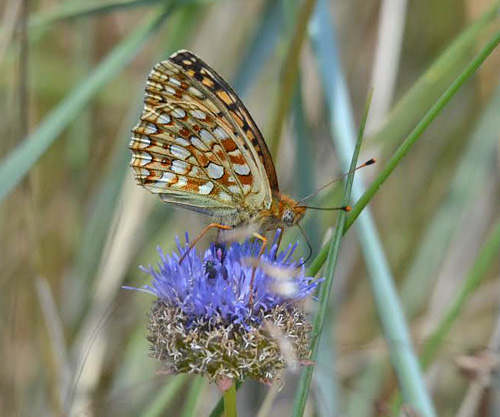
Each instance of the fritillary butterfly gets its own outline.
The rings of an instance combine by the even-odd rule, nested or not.
[[[212,216],[215,222],[208,226],[229,229],[245,225],[254,225],[260,232],[295,225],[304,215],[306,208],[288,196],[280,193],[274,164],[263,137],[248,111],[229,85],[211,68],[193,53],[182,50],[173,54],[168,60],[158,63],[149,74],[146,87],[145,104],[139,123],[133,128],[133,136],[129,146],[133,154],[131,165],[138,183],[151,192],[159,195],[162,201]]]

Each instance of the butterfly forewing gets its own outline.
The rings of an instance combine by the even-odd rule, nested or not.
[[[165,201],[218,217],[228,216],[234,225],[243,222],[245,211],[265,209],[271,204],[273,187],[277,187],[276,176],[269,153],[255,124],[241,102],[222,79],[210,68],[195,56],[187,51],[180,51],[166,61],[157,64],[149,76],[146,88],[145,106],[139,123],[134,127],[132,140],[129,146],[133,153],[131,165],[134,169],[138,182],[153,193],[157,193]]]
[[[265,170],[266,177],[273,192],[279,192],[277,177],[274,164],[269,151],[261,133],[247,109],[236,94],[223,78],[221,77],[202,60],[190,51],[179,51],[169,59],[178,65],[191,77],[200,82],[212,94],[215,99],[219,99],[223,107],[226,111],[227,117],[238,126],[234,126],[241,131],[244,139],[243,145],[249,150],[255,151]]]

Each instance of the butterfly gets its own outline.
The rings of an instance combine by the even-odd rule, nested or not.
[[[133,155],[130,165],[134,170],[137,182],[152,193],[157,194],[164,202],[209,215],[214,219],[191,244],[191,248],[211,228],[228,230],[243,226],[252,226],[257,229],[251,233],[263,242],[262,253],[268,241],[259,232],[294,226],[303,218],[307,208],[323,209],[300,204],[323,188],[298,201],[280,192],[276,171],[270,152],[259,129],[247,109],[232,89],[219,74],[193,53],[186,50],[180,50],[155,66],[149,75],[146,86],[144,108],[139,122],[132,130],[133,135],[129,145]],[[350,211],[350,206],[330,208]],[[371,160],[355,169],[368,165],[376,161]]]
[[[137,182],[152,193],[157,194],[164,202],[209,215],[215,220],[210,226],[227,229],[254,224],[259,231],[266,231],[295,225],[305,215],[306,207],[280,192],[275,167],[268,148],[259,129],[250,114],[236,94],[220,75],[194,54],[185,50],[180,50],[155,66],[149,75],[146,86],[145,105],[139,122],[132,130],[133,136],[129,146],[133,156],[130,164],[134,171]]]

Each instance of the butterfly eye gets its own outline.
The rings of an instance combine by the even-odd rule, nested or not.
[[[295,217],[294,213],[291,210],[287,209],[283,212],[282,219],[282,220],[285,224],[289,225],[293,225],[293,224]]]

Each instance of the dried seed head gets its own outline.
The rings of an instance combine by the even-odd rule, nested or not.
[[[208,319],[201,317],[194,319],[182,312],[180,308],[171,307],[159,300],[153,306],[150,316],[148,340],[151,344],[151,356],[163,362],[171,373],[191,373],[206,376],[211,382],[223,378],[239,380],[251,378],[267,383],[276,380],[281,370],[288,365],[287,360],[291,355],[299,363],[307,363],[309,358],[309,340],[311,328],[302,309],[298,307],[280,305],[267,312],[262,312],[262,321],[270,325],[243,326],[239,324],[225,322],[220,316]],[[283,351],[284,344],[288,348]]]

